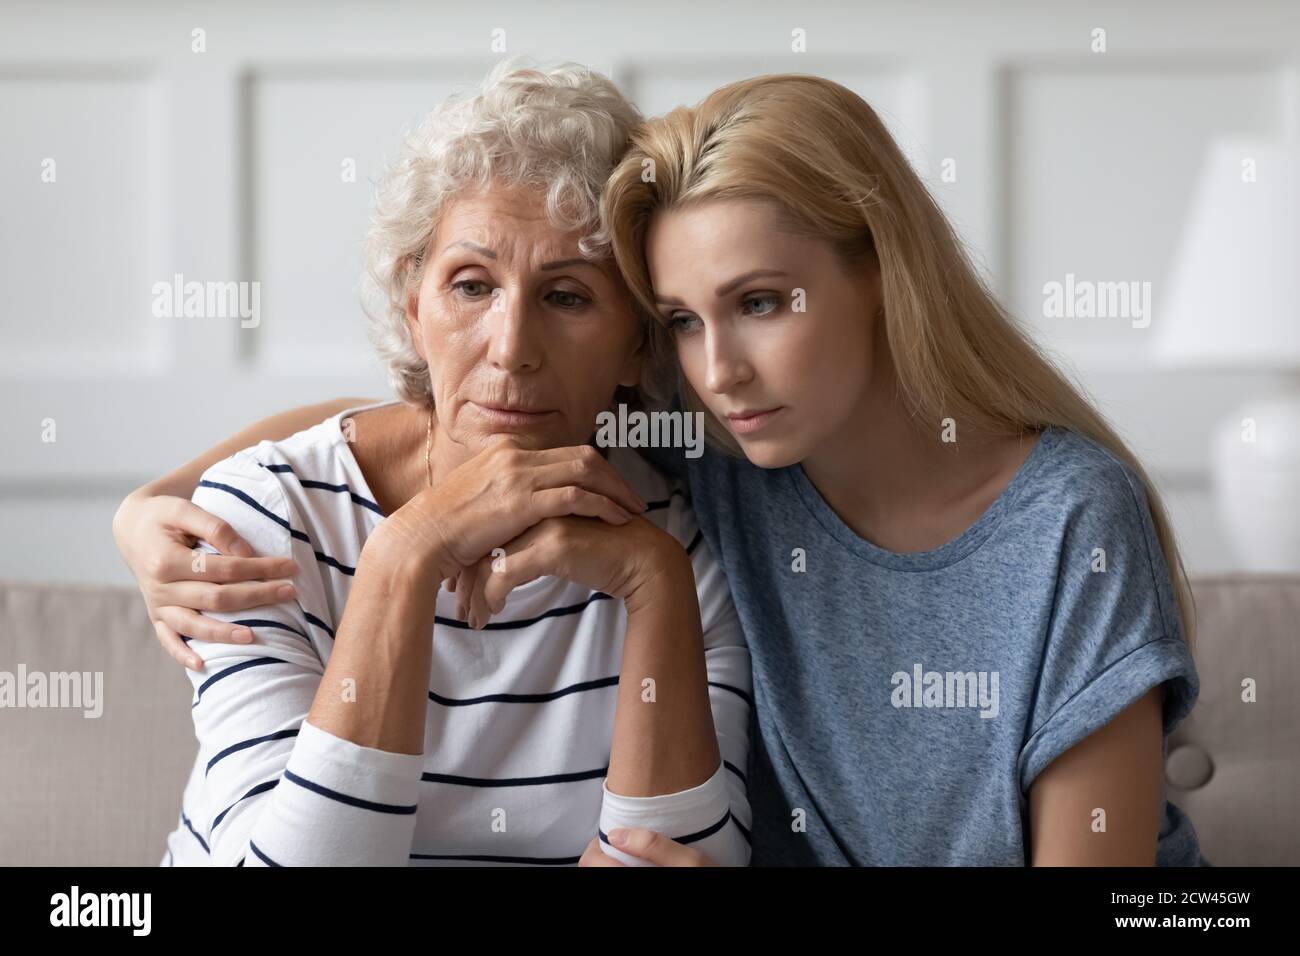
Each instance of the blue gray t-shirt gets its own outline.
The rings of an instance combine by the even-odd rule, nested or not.
[[[693,505],[706,539],[727,575],[752,656],[755,706],[749,774],[754,865],[1026,865],[1030,860],[1028,791],[1036,776],[1057,757],[1111,720],[1151,688],[1161,684],[1166,737],[1195,704],[1200,682],[1183,636],[1172,587],[1141,484],[1132,471],[1094,442],[1070,430],[1046,428],[1007,488],[971,527],[941,548],[918,554],[891,553],[858,536],[832,510],[798,465],[768,471],[710,449],[693,461],[654,453],[655,462],[676,471],[685,460]],[[1160,826],[1158,865],[1204,865],[1191,821],[1167,801]]]

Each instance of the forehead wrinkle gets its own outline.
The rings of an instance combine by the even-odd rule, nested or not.
[[[523,260],[529,268],[544,272],[555,271],[569,267],[581,269],[586,265],[608,278],[611,273],[610,260],[591,258],[582,254],[579,244],[580,233],[556,226],[544,215],[520,215],[512,210],[461,207],[459,215],[443,223],[461,236],[446,243],[441,253],[460,247],[512,267]]]
[[[466,239],[461,239],[450,243],[442,250],[445,252],[449,249],[459,246],[468,248],[488,258],[497,259],[498,255],[494,250]]]

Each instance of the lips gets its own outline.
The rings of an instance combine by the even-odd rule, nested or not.
[[[544,414],[550,411],[549,409],[521,406],[515,406],[503,405],[485,402],[472,402],[481,408],[494,411],[506,413],[529,414]]]
[[[785,406],[779,406],[766,409],[751,409],[728,413],[727,418],[733,430],[739,434],[751,433],[764,427],[783,410]]]
[[[509,406],[481,403],[470,400],[466,403],[473,409],[478,416],[486,420],[494,428],[525,428],[535,426],[547,420],[555,411],[548,409],[538,409],[527,406]]]

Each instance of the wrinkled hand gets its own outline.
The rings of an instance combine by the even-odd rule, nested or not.
[[[502,435],[435,485],[419,493],[383,522],[372,537],[385,539],[382,551],[399,563],[409,562],[412,554],[436,558],[440,579],[456,576],[489,553],[492,548],[514,539],[542,520],[562,516],[585,516],[610,525],[626,525],[647,506],[614,467],[592,446],[584,445],[535,450],[520,448],[512,436]]]
[[[673,560],[690,561],[675,538],[640,516],[622,525],[613,525],[593,518],[565,516],[544,519],[465,569],[448,586],[457,596],[458,616],[480,629],[502,610],[510,591],[539,577],[556,576],[623,600],[653,578]]]

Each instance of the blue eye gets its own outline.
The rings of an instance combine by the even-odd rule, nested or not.
[[[759,316],[770,314],[778,309],[780,305],[780,297],[773,294],[763,294],[747,297],[742,304],[742,310],[745,314]],[[753,310],[749,309],[750,305],[767,303],[769,307]]]
[[[666,325],[670,334],[687,334],[697,330],[697,327],[684,328],[682,323],[695,322],[700,322],[698,316],[670,316],[667,320]]]

